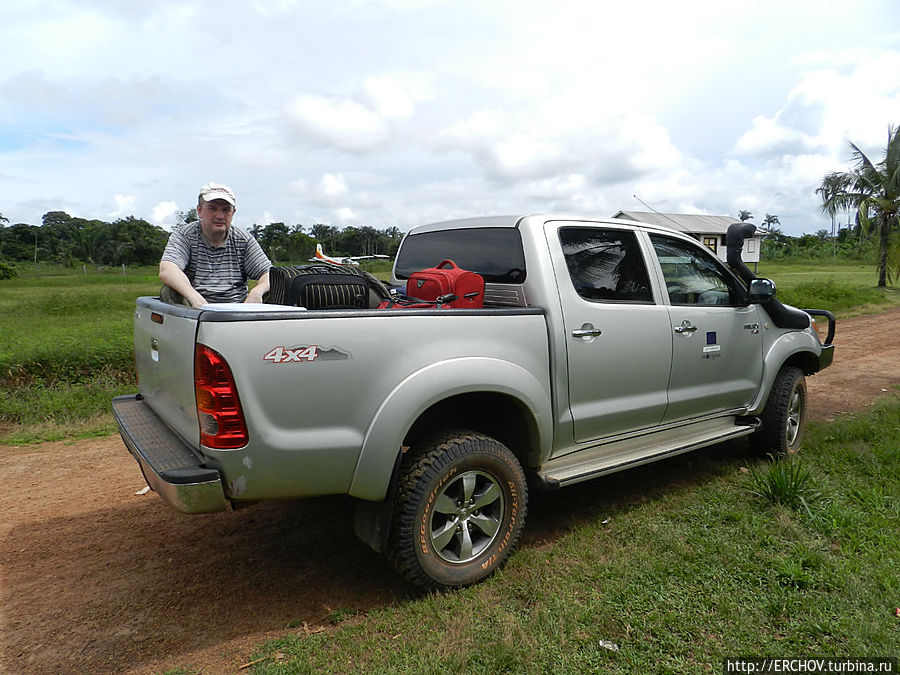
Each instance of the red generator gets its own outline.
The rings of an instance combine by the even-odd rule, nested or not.
[[[453,260],[446,259],[435,267],[415,272],[407,279],[406,296],[428,301],[434,301],[444,297],[442,303],[445,307],[456,308],[484,308],[484,278],[477,273],[459,268]]]

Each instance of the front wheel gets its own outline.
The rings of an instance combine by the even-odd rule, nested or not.
[[[464,586],[477,582],[489,576],[505,562],[517,545],[525,520],[527,504],[527,487],[521,466],[513,454],[501,443],[485,435],[462,431],[445,434],[410,450],[404,461],[398,487],[387,553],[394,567],[411,583],[426,590]]]
[[[807,406],[807,393],[804,373],[798,368],[787,366],[780,370],[775,379],[765,407],[760,417],[762,426],[751,438],[751,444],[755,452],[762,455],[768,453],[780,455],[796,451],[801,445],[805,425]]]

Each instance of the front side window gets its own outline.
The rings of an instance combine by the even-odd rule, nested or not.
[[[692,244],[653,233],[650,237],[660,263],[671,303],[675,305],[706,305],[739,306],[746,304],[744,291],[739,281],[731,274],[705,249]]]
[[[558,231],[570,278],[578,295],[589,301],[652,303],[652,296],[646,267],[634,233],[630,231],[610,229],[564,227]]]

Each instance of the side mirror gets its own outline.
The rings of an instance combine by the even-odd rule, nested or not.
[[[749,287],[749,298],[751,303],[755,304],[764,303],[775,297],[776,291],[775,283],[768,279],[762,277],[751,280]]]

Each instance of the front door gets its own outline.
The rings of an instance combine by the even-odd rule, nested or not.
[[[740,281],[703,247],[675,238],[653,233],[650,237],[661,267],[669,298],[669,315],[673,337],[672,368],[668,388],[669,403],[663,421],[668,422],[703,416],[711,413],[744,408],[755,398],[761,379],[763,363],[761,325],[758,305],[747,305],[746,293]]]

